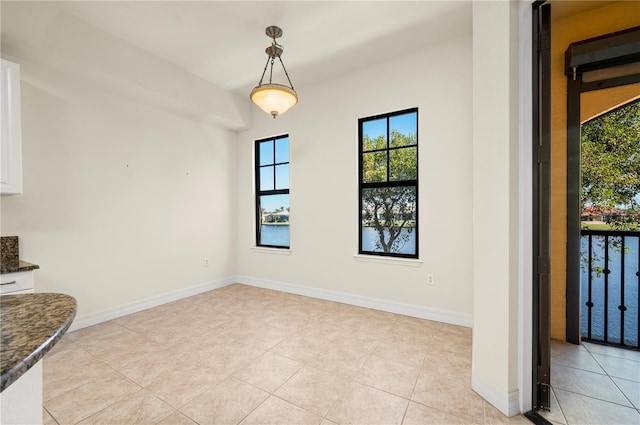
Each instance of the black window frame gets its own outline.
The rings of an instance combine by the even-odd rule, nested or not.
[[[358,213],[358,254],[365,255],[404,258],[415,259],[419,259],[419,170],[419,114],[418,107],[417,107],[361,118],[358,119],[358,201],[359,208]],[[415,253],[413,254],[373,251],[367,251],[363,250],[363,240],[362,236],[363,232],[363,190],[373,188],[382,188],[385,187],[415,187],[415,224],[413,230],[415,232]],[[416,118],[416,142],[415,146],[416,152],[416,172],[415,179],[390,181],[391,166],[389,166],[390,162],[390,151],[406,148],[408,146],[390,147],[391,140],[390,136],[390,119],[397,116],[410,114],[415,112]],[[387,173],[387,178],[385,182],[371,182],[367,183],[363,182],[363,165],[364,153],[378,152],[379,151],[386,151]],[[368,151],[363,151],[363,126],[366,122],[379,120],[386,119],[386,137],[387,143],[385,148]]]
[[[276,140],[289,139],[288,143],[290,143],[289,133],[276,136],[255,140],[254,144],[255,178],[255,197],[256,219],[255,239],[257,247],[284,249],[290,249],[291,242],[289,238],[289,245],[274,245],[262,243],[261,238],[262,215],[260,202],[261,196],[278,195],[290,195],[290,146],[289,144],[288,161],[284,162],[276,162]],[[289,165],[289,181],[286,189],[276,189],[276,175],[277,165]],[[274,187],[272,190],[261,190],[261,169],[266,167],[273,167],[274,173],[273,179]],[[274,146],[272,162],[261,165],[260,148],[260,143],[273,142]]]

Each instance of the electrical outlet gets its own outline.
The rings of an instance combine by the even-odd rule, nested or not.
[[[209,267],[209,260],[208,258],[204,258],[203,265],[203,267]]]
[[[433,285],[434,283],[434,275],[432,274],[428,274],[427,277],[427,284],[429,285]]]

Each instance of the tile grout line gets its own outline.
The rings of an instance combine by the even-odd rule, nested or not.
[[[56,424],[60,425],[58,420],[56,418],[44,405],[44,402],[42,408],[45,410],[46,410],[49,415],[54,421]]]
[[[168,418],[173,415],[180,412],[176,409],[172,407],[174,406],[169,405],[173,411],[161,419],[154,423],[156,425],[160,423]],[[153,394],[149,394],[151,395],[155,398],[161,401],[162,401]],[[168,404],[167,402],[166,404]]]
[[[323,420],[329,420],[325,415],[321,415],[313,412],[304,407],[299,405],[292,401],[287,400],[275,394],[271,394],[270,396],[277,398],[282,401],[297,407],[311,414],[319,417]]]
[[[412,394],[409,396],[407,408],[403,417],[403,423],[405,418],[408,407],[411,402],[418,404],[425,407],[447,415],[456,417],[466,421],[468,419],[457,414],[452,412],[442,410],[436,407],[412,399],[417,383],[421,373],[426,361],[429,351],[428,352],[429,344],[427,350],[419,368],[419,372],[414,383]],[[483,398],[483,424],[486,424],[486,420],[485,411],[487,402]],[[464,354],[455,351],[443,350],[447,353],[460,354]]]
[[[374,352],[368,354],[367,359],[363,361],[360,365],[357,370],[349,380],[349,386],[355,383],[359,384],[364,385],[356,381],[356,377],[364,364],[370,359]],[[347,393],[347,388],[342,393],[331,406],[328,410],[326,415],[330,414],[338,403],[342,400]],[[333,422],[332,420],[325,416],[324,415],[324,419],[329,420],[327,421]],[[373,351],[375,351],[375,347],[374,349]],[[335,375],[339,377],[339,375]],[[377,344],[376,347],[377,349]]]
[[[236,425],[239,425],[249,416],[261,406],[273,395],[269,393],[267,393],[268,395],[266,398],[253,409],[249,412],[237,422],[236,421]],[[252,385],[254,388],[258,388],[256,387]],[[250,385],[252,384],[247,384]]]
[[[618,385],[616,382],[606,369],[600,363],[594,355],[587,348],[588,351],[595,362],[605,371],[606,375],[612,383],[629,403],[632,409],[637,409],[637,408],[630,398],[627,395]],[[612,357],[618,359],[618,357],[605,355],[608,357]],[[619,379],[623,379],[625,378],[621,378]],[[640,383],[637,384],[640,385]]]
[[[403,416],[401,424],[403,424],[405,420],[406,416],[407,413],[413,398],[413,395],[415,391],[419,377],[425,364],[426,359],[428,355],[429,345],[426,345],[427,348],[424,355],[421,360],[420,365],[418,369],[418,373],[412,387],[411,393],[409,396],[409,400]],[[432,335],[431,333],[430,338],[430,340]]]
[[[306,366],[313,367],[297,360],[289,359],[297,362],[301,364],[300,368],[299,368],[289,377],[280,385],[272,392],[269,392],[269,396],[275,397],[287,403],[291,404],[308,412],[315,415],[319,416],[324,419],[326,418],[322,415],[319,415],[315,413],[310,411],[304,407],[299,405],[292,401],[286,400],[276,394],[276,392],[290,381]],[[274,355],[279,355],[281,354],[273,353],[269,352]],[[283,356],[281,356],[287,358],[289,357]],[[319,371],[320,369],[315,368]],[[249,383],[247,384],[254,385]]]
[[[577,395],[588,398],[594,400],[600,401],[606,403],[616,406],[636,410],[634,407],[624,405],[614,402],[596,397],[591,396],[565,389],[559,388],[555,388],[558,390]]]
[[[564,367],[572,369],[577,370],[588,372],[604,376],[608,376],[606,372],[598,362],[598,366],[602,369],[602,373],[600,372],[596,372],[591,370],[578,367],[561,363],[554,363],[552,360],[552,365]]]
[[[313,412],[293,401],[287,400],[277,395],[276,392],[283,387],[295,377],[302,369],[306,367],[314,369],[320,372],[330,374],[334,378],[342,378],[342,377],[331,372],[329,372],[302,361],[294,359],[278,353],[272,352],[271,349],[275,348],[278,344],[266,351],[266,352],[283,357],[296,362],[302,365],[289,377],[272,392],[269,392],[270,396],[275,397],[285,402],[293,405],[307,412],[320,417],[325,420],[331,421],[325,416],[329,414],[335,405],[344,394],[344,392],[340,396],[329,408],[326,414],[321,415]],[[300,333],[296,330],[289,335]],[[349,382],[353,382],[355,377]],[[254,385],[249,383],[247,384]]]
[[[586,394],[568,389],[565,388],[555,387],[555,389],[561,390],[593,399],[624,407],[629,407],[613,401]],[[583,372],[595,374],[608,378],[609,380],[624,398],[628,400],[626,396],[619,388],[612,379],[610,375],[606,374],[601,374],[587,370],[583,369],[576,368],[572,368],[568,366],[562,365],[558,365],[561,366],[566,367],[574,370],[578,370]],[[632,405],[634,403],[629,403]]]
[[[640,363],[640,357],[638,360],[625,357],[621,357],[621,355],[613,355],[609,353],[600,352],[596,351],[592,351],[585,345],[586,350],[592,355],[599,355],[617,359],[620,359],[633,362]],[[606,345],[602,345],[588,342],[586,343],[595,346],[604,347],[615,351],[632,352],[640,352],[632,349],[627,349],[625,348]]]
[[[407,402],[406,406],[402,415],[402,422],[404,422],[410,405],[412,401],[412,396],[416,389],[422,368],[427,364],[429,350],[425,351],[420,362],[420,366],[416,368],[417,373],[413,380],[411,390],[409,395],[405,397],[377,387],[372,384],[364,384],[356,380],[358,375],[363,369],[364,365],[375,356],[375,347],[372,351],[366,350],[362,352],[366,354],[356,369],[353,374],[349,373],[350,377],[344,380],[351,385],[355,383],[398,398],[403,399]],[[324,370],[309,364],[308,361],[300,361],[279,353],[271,351],[279,344],[275,344],[274,346],[264,350],[260,345],[262,354],[269,352],[274,355],[280,356],[283,358],[288,358],[298,363],[299,367],[281,384],[271,391],[266,391],[259,387],[251,383],[235,377],[232,372],[227,375],[233,377],[250,386],[261,390],[269,395],[252,410],[244,415],[239,422],[243,421],[267,401],[271,395],[278,399],[296,406],[296,403],[286,400],[275,394],[281,388],[289,382],[304,367],[310,367],[331,375],[335,378],[345,379],[342,375]],[[125,375],[120,369],[126,369],[126,367],[117,368],[103,360],[102,358],[94,354],[83,347],[78,345],[74,340],[69,340],[71,344],[85,351],[97,360],[105,364],[112,370],[123,376],[123,377],[137,386],[142,391],[147,391],[155,398],[161,400],[155,394],[148,390],[142,385]],[[145,339],[156,341],[149,337],[146,332],[128,322],[125,324],[116,322],[115,325],[127,330]],[[339,396],[337,400],[330,406],[327,416],[340,400],[344,400],[347,393],[346,388]],[[182,412],[181,408],[175,408],[170,404],[173,412],[166,416],[168,417],[174,414],[181,414],[197,423],[194,419]],[[98,414],[111,406],[121,401],[122,396],[99,411],[91,413],[88,417]],[[487,407],[485,402],[483,405],[483,422],[487,422]],[[357,327],[352,329],[365,334],[371,334],[372,330],[367,330]],[[324,415],[318,415],[301,406],[297,406],[309,413],[325,419],[330,420]],[[297,329],[291,331],[285,339],[301,331]],[[238,300],[235,304],[242,305],[246,304],[245,300]],[[246,339],[243,337],[238,337],[233,340],[241,342]],[[376,343],[376,348],[382,344],[380,337]],[[349,348],[343,348],[348,351],[360,351],[360,350]],[[210,385],[203,393],[209,391],[213,388]],[[396,316],[392,323],[397,323],[399,319]],[[433,329],[430,332],[430,339],[433,339]],[[261,324],[269,325],[269,321],[266,321]],[[386,359],[384,360],[397,361],[399,359]],[[255,307],[261,308],[263,303]],[[58,422],[52,415],[53,421]],[[457,350],[451,352],[458,354]],[[202,395],[202,394],[193,397],[196,398]],[[438,408],[433,410],[441,411]],[[465,353],[459,353],[461,356]],[[186,401],[185,405],[190,403]],[[451,414],[452,413],[444,412],[443,413]],[[433,407],[424,405],[429,408]],[[45,409],[49,414],[49,410]],[[330,313],[325,314],[330,316]],[[330,325],[330,322],[325,322]],[[422,403],[415,403],[422,405]],[[131,329],[135,328],[139,330]]]
[[[569,421],[563,410],[557,397],[555,393],[555,390],[552,386],[551,388],[552,394],[555,399],[561,414],[564,420],[564,423],[567,425],[572,425],[568,423],[570,422]]]
[[[135,385],[139,387],[138,391],[145,388],[140,385],[121,372],[112,365],[108,363],[102,359],[98,356],[92,353],[81,346],[76,344],[80,348],[88,353],[97,360],[103,363],[125,379],[131,382]],[[110,407],[116,403],[131,395],[132,394],[126,394],[121,397],[106,406],[98,411],[94,412],[87,416],[80,419],[76,424],[81,422]],[[71,392],[88,385],[98,381],[101,378],[97,377],[96,378],[77,387],[71,390],[65,392],[47,401],[50,402]],[[59,422],[52,413],[47,410],[57,423],[59,424]],[[46,409],[45,404],[43,400],[43,408]]]

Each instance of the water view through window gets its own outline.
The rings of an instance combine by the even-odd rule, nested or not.
[[[366,254],[418,258],[418,219],[418,109],[414,108],[407,110],[359,119],[359,175],[360,231],[359,254]]]
[[[260,197],[260,204],[262,212],[261,216],[260,233],[260,240],[262,245],[282,247],[289,247],[290,243],[289,208],[289,194],[284,195],[269,195]]]
[[[256,141],[256,217],[257,221],[256,230],[256,245],[261,246],[285,248],[290,247],[290,227],[289,223],[290,213],[289,190],[289,139],[287,135]]]
[[[638,292],[640,278],[637,274],[639,270],[640,250],[638,236],[626,236],[623,250],[620,237],[613,236],[608,239],[608,251],[605,255],[605,235],[591,235],[591,249],[589,249],[589,236],[583,235],[581,239],[582,272],[581,281],[582,312],[581,317],[581,333],[584,338],[589,338],[589,323],[591,323],[590,340],[605,341],[605,334],[607,342],[635,347],[639,346],[638,333],[639,326],[638,318],[640,301]],[[591,266],[588,265],[589,251],[591,251]],[[589,321],[589,303],[591,303],[591,321]],[[591,276],[591,289],[589,286]],[[620,309],[624,304],[624,310]]]
[[[580,195],[581,211],[581,278],[580,283],[581,301],[580,306],[581,334],[584,339],[640,349],[639,291],[640,281],[640,100],[634,100],[582,123],[580,131],[581,143],[581,191]]]

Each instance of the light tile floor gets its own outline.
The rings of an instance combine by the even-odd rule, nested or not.
[[[508,419],[470,389],[471,363],[471,329],[236,284],[67,334],[44,360],[44,424],[275,424],[291,425],[392,424],[418,425],[437,424],[530,424],[522,415]]]
[[[640,352],[584,342],[581,346],[555,340],[551,341],[551,379],[552,395],[550,412],[539,412],[547,419],[554,424],[579,425],[607,425],[640,424]]]

